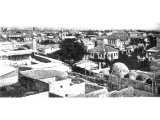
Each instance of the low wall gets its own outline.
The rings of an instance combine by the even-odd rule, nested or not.
[[[84,75],[80,73],[74,72],[69,72],[70,75],[73,75],[84,79],[94,83],[101,84],[107,84],[107,79],[103,77],[103,78],[98,77],[100,78],[91,76]]]
[[[47,63],[51,62],[51,61],[43,56],[42,56],[35,54],[31,56],[33,57],[31,58],[33,58],[38,61],[45,63]]]
[[[74,96],[68,96],[71,98],[79,98],[77,97],[84,98],[89,98],[87,97],[92,98],[90,97],[97,98],[103,96],[107,96],[105,95],[109,92],[105,89],[100,89],[102,90],[99,90],[85,94],[81,94]]]
[[[26,88],[30,90],[36,91],[39,92],[44,92],[49,91],[49,84],[43,82],[39,80],[34,79],[21,75],[20,75],[19,79],[19,83]]]
[[[151,93],[139,90],[135,89],[134,90],[134,96],[137,97],[154,97],[157,96]]]
[[[106,75],[103,77],[94,77],[81,74],[81,73],[72,72],[68,74],[72,75],[88,80],[88,81],[102,85],[104,85],[105,87],[106,83],[108,87],[108,91],[119,90],[132,86],[133,86],[134,89],[137,89],[143,91],[150,92],[150,93],[152,92],[152,88],[151,85],[142,83],[141,81],[135,80],[131,80],[127,78],[120,78],[114,75]]]
[[[119,91],[115,91],[117,90],[107,93],[109,94],[106,94],[107,97],[133,97],[134,95],[134,88],[133,87],[129,87],[124,89],[123,89]]]
[[[133,86],[133,88],[144,91],[148,92],[152,92],[152,89],[151,85],[142,83],[141,81],[136,80],[132,80],[125,78],[119,78],[113,75],[109,75],[108,86],[108,87],[113,88],[117,90],[120,90],[127,87],[132,86]]]

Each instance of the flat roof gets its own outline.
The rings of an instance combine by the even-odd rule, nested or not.
[[[6,74],[16,70],[17,69],[11,66],[5,65],[1,63],[0,64],[0,76],[2,76]]]
[[[65,72],[63,72],[55,70],[44,70],[40,69],[42,70],[33,70],[21,71],[20,73],[25,76],[31,78],[36,79],[40,79],[38,80],[43,79],[44,79],[56,77],[65,78],[67,76]]]
[[[8,56],[15,55],[19,55],[30,54],[34,51],[32,50],[15,50],[17,51],[11,50],[2,50],[4,51],[0,51],[1,54],[0,55]]]

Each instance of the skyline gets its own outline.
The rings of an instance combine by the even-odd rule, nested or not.
[[[65,28],[73,28],[96,29],[141,29],[160,30],[160,18],[158,15],[159,7],[158,0],[146,0],[148,1],[143,0],[139,1],[140,0],[129,0],[131,1],[125,0],[93,0],[95,1],[87,0],[88,1],[82,0],[66,0],[68,1],[61,0],[57,0],[53,1],[49,0],[42,0],[40,1],[36,0],[32,1],[30,0],[24,1],[16,0],[14,1],[6,0],[2,2],[3,6],[1,6],[0,11],[2,18],[0,24],[0,26],[13,27],[11,26],[24,27],[31,27],[33,26],[38,27],[42,27]]]

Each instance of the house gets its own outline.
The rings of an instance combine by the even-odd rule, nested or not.
[[[93,59],[94,60],[98,59],[102,60],[109,59],[109,60],[118,59],[118,50],[111,46],[107,45],[103,44],[105,45],[101,45],[93,48],[88,51],[89,53],[89,59]]]
[[[146,56],[150,62],[150,60],[152,60],[156,59],[160,59],[160,38],[157,38],[157,45],[156,46],[151,48],[147,50],[146,51],[147,55],[146,53]]]
[[[84,43],[85,48],[86,46],[86,50],[87,50],[91,49],[95,47],[95,43],[91,40],[89,38],[87,39],[88,38],[84,38],[80,40]]]
[[[129,32],[130,37],[133,38],[143,38],[147,36],[148,35],[144,32],[132,31],[133,32]]]
[[[40,45],[37,47],[37,51],[41,53],[47,55],[45,54],[50,54],[55,52],[59,50],[60,50],[60,45],[58,44],[50,44],[48,45]]]
[[[110,61],[117,59],[118,59],[118,55],[119,57],[118,53],[119,51],[113,47],[105,44],[103,45],[101,45],[91,49],[88,51],[89,55],[88,53],[88,58],[94,61],[99,62],[99,68],[103,67],[102,66],[102,64],[104,64],[106,59]]]
[[[96,70],[95,69],[97,70],[98,68],[98,64],[97,63],[90,60],[82,60],[74,64],[74,66],[72,68],[73,71],[76,72],[81,73],[86,75],[87,74],[92,70]]]
[[[108,40],[108,45],[112,46],[119,49],[120,50],[124,50],[125,45],[129,44],[130,40],[129,42],[129,37],[127,33],[123,32],[117,32],[113,33],[105,38]]]
[[[0,50],[13,50],[18,48],[19,47],[24,45],[25,44],[21,43],[14,41],[15,42],[11,41],[13,42],[5,41],[1,41],[0,44]]]
[[[147,36],[145,32],[132,31],[134,32],[129,32],[129,36],[130,42],[132,45],[136,45],[140,43],[144,43],[145,41],[145,39]]]
[[[131,56],[131,52],[132,54],[138,46],[136,45],[130,45],[125,48],[126,52],[127,55],[130,56]]]
[[[104,44],[108,45],[108,41],[106,37],[104,36],[99,37],[101,36],[97,36],[96,39],[95,41],[94,39],[95,43],[95,47],[100,45],[104,45]]]
[[[31,59],[31,55],[33,51],[31,50],[1,50],[0,53],[0,61],[4,64],[10,65],[12,66],[27,65],[31,64],[30,57]]]
[[[30,34],[28,34],[24,36],[24,41],[32,41],[33,40],[33,36]]]
[[[0,69],[1,67],[0,74],[0,87],[8,86],[13,84],[18,83],[18,69],[7,65],[5,65],[2,63],[0,63]]]
[[[98,64],[92,61],[88,60],[82,60],[74,64],[75,66],[89,70],[96,68],[98,68]]]
[[[14,40],[18,41],[22,40],[22,35],[18,33],[10,33],[8,36],[8,40],[12,40],[10,41]]]

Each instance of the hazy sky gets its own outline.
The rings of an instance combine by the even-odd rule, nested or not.
[[[2,2],[1,0],[0,13],[1,17],[0,18],[0,26],[36,26],[57,27],[78,28],[113,29],[155,29],[160,21],[160,6],[159,8],[160,2],[157,0],[5,0]]]

